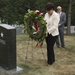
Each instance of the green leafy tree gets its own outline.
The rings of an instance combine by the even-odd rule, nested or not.
[[[68,0],[0,0],[0,19],[2,23],[15,24],[16,22],[20,24],[23,24],[24,20],[23,22],[24,18],[24,16],[27,12],[28,9],[35,10],[39,10],[44,13],[45,13],[45,8],[44,8],[46,3],[51,2],[53,2],[55,5],[55,9],[56,11],[56,7],[59,5],[62,6],[63,10],[66,14],[67,16],[67,21],[68,19]],[[75,0],[72,0],[72,9],[71,24],[74,25],[75,25],[75,20],[74,22],[75,19],[75,15],[74,17],[75,13],[75,9],[74,11],[75,5]],[[67,23],[66,24],[67,26]]]

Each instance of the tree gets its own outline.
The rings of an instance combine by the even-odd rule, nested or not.
[[[4,20],[4,13],[5,11],[4,10],[6,6],[6,0],[0,0],[0,19],[2,24]]]
[[[70,5],[70,0],[0,0],[0,18],[2,23],[9,23],[9,24],[13,24],[16,23],[16,20],[19,24],[23,24],[24,16],[27,12],[28,9],[31,9],[31,10],[38,10],[44,13],[45,13],[45,8],[44,8],[46,3],[51,2],[55,4],[55,10],[57,6],[60,5],[63,8],[63,11],[66,13],[68,12],[67,8],[70,8],[69,11],[68,15],[67,16],[69,16],[67,17],[67,20],[70,20],[67,22],[68,23],[67,26],[68,26],[67,32],[69,32],[70,29],[69,28],[71,24],[69,23],[70,21],[71,20],[73,25],[75,25],[75,16],[74,16],[75,15],[75,10],[74,9],[75,9],[75,0],[72,1],[74,3],[72,4],[72,19],[70,19],[71,15],[70,15],[71,10],[70,10],[71,9],[70,6],[67,5]],[[67,3],[67,1],[69,2]],[[68,7],[67,6],[68,6]],[[68,18],[69,17],[69,18]]]
[[[70,34],[71,32],[70,25],[71,27],[71,12],[72,0],[68,0],[68,16],[67,27],[67,34]]]

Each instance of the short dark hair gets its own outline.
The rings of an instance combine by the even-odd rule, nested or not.
[[[45,10],[49,11],[49,10],[53,9],[54,11],[55,5],[52,3],[50,2],[45,5]]]

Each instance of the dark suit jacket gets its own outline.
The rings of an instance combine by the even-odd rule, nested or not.
[[[60,27],[63,27],[66,22],[66,15],[63,11],[60,16],[60,23],[59,21]]]

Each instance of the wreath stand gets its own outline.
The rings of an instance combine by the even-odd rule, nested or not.
[[[26,50],[27,48],[25,55],[25,66],[27,64],[28,56],[29,49],[30,43],[31,38],[29,37],[27,42],[28,42],[27,46]],[[33,46],[34,46],[33,42],[35,41],[32,39],[32,48],[31,51],[32,49],[31,53],[32,51],[31,56],[31,57],[33,61],[34,53],[33,55],[34,51],[34,47]],[[46,59],[44,53],[42,49],[42,46],[40,49],[44,59],[46,62]]]
[[[26,64],[28,58],[29,46],[30,46],[30,39],[32,39],[31,43],[32,42],[31,46],[32,45],[32,49],[31,49],[32,51],[31,51],[31,56],[33,61],[33,56],[34,55],[33,52],[34,52],[34,49],[33,46],[35,45],[33,44],[33,39],[38,41],[38,42],[42,42],[43,41],[45,36],[46,36],[46,21],[44,20],[44,14],[43,13],[40,13],[40,11],[37,10],[36,11],[31,11],[29,10],[29,12],[28,13],[26,13],[26,15],[24,16],[24,23],[26,28],[27,27],[27,31],[30,36],[30,37],[28,38],[28,45],[27,45],[26,56],[25,56],[25,64]],[[45,56],[43,50],[42,50],[42,47],[40,48],[41,49],[42,55],[43,55],[44,59],[46,62]],[[30,37],[32,37],[30,38]]]

